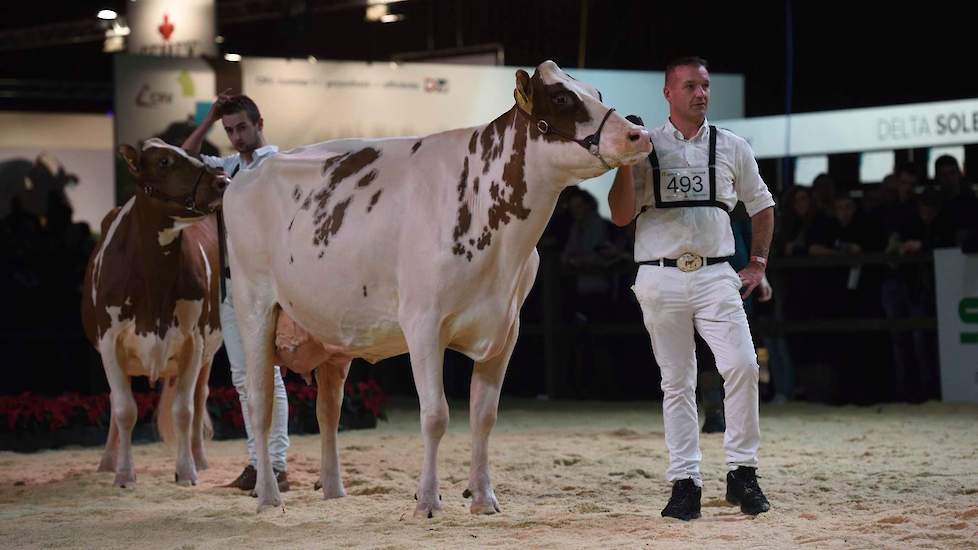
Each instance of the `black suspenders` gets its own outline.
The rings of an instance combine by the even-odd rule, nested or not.
[[[220,302],[222,304],[227,294],[226,283],[226,278],[230,278],[230,269],[227,263],[226,238],[223,216],[223,206],[216,211],[216,217],[218,233],[219,255],[219,264]],[[232,172],[229,179],[233,179],[240,169],[240,158],[239,163]]]
[[[717,130],[712,124],[709,128],[709,180],[708,184],[710,189],[709,200],[694,200],[662,202],[660,188],[661,180],[661,172],[658,158],[654,148],[648,158],[652,167],[653,181],[653,190],[655,201],[654,208],[668,208],[713,206],[718,207],[729,213],[728,205],[716,199],[716,152]],[[648,204],[642,208],[642,212],[649,208]]]

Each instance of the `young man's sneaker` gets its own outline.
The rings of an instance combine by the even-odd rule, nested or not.
[[[731,504],[740,506],[742,513],[749,515],[756,515],[770,510],[770,504],[757,483],[756,468],[741,466],[735,470],[727,473],[727,481],[726,500]]]
[[[255,488],[257,477],[257,473],[255,467],[249,464],[244,469],[240,475],[234,480],[223,487],[234,488],[246,491],[251,491]]]
[[[702,489],[696,485],[692,479],[684,479],[674,482],[670,499],[666,506],[660,514],[664,517],[671,517],[686,521],[701,517],[701,501]]]

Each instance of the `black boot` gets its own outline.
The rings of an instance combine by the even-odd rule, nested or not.
[[[756,473],[756,468],[741,466],[735,470],[727,473],[727,481],[726,500],[731,504],[740,506],[742,513],[749,515],[756,515],[767,511],[771,508],[769,502],[758,485]]]
[[[702,429],[702,433],[708,434],[713,433],[725,433],[725,419],[723,407],[717,408],[705,409],[705,420]]]
[[[702,489],[696,486],[692,479],[684,479],[674,482],[670,499],[666,506],[660,514],[664,517],[671,517],[686,521],[701,517],[701,501]]]

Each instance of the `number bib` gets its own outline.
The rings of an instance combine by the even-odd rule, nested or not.
[[[660,188],[657,194],[657,207],[664,207],[669,203],[693,201],[707,201],[711,200],[709,173],[709,168],[704,166],[661,170],[661,176],[658,181]]]
[[[661,168],[655,149],[651,152],[648,158],[652,167],[654,203],[641,207],[640,215],[650,208],[718,207],[729,213],[728,205],[717,200],[716,181],[716,141],[717,131],[715,126],[710,126],[708,166],[698,167]]]

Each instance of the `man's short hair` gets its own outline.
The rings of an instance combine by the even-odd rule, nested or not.
[[[668,62],[665,69],[666,81],[672,72],[678,67],[685,66],[702,67],[709,70],[708,62],[704,58],[696,56],[683,56],[674,59]]]
[[[257,124],[261,116],[258,108],[255,102],[249,97],[245,95],[237,95],[229,98],[220,108],[218,112],[219,117],[240,112],[246,113],[247,117],[253,124]]]

